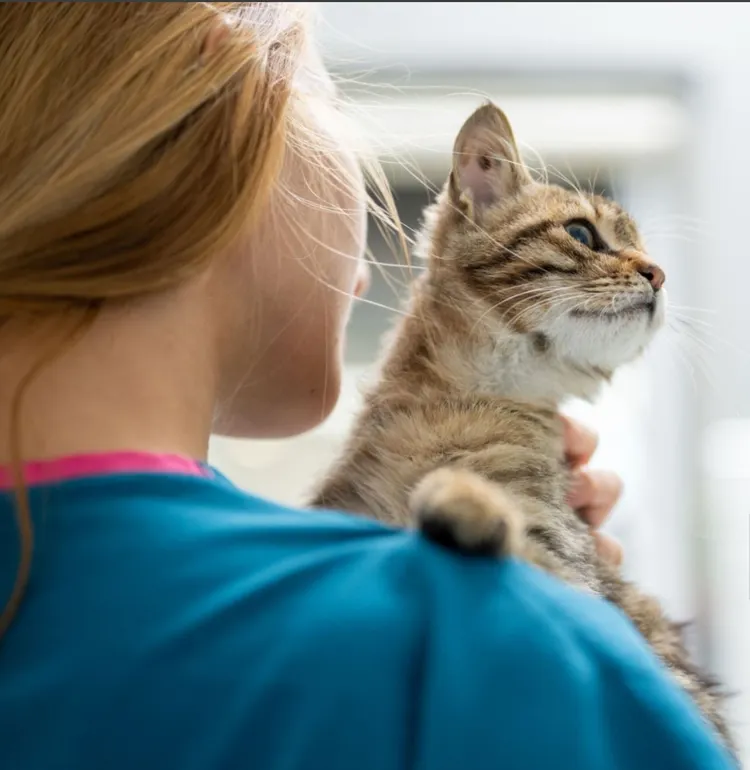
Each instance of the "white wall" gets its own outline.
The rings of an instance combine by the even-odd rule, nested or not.
[[[430,66],[435,68],[536,66],[543,68],[553,65],[597,67],[604,69],[617,66],[646,70],[655,66],[701,66],[714,60],[721,49],[728,56],[743,48],[744,26],[750,18],[750,8],[732,3],[538,3],[490,2],[484,3],[346,2],[321,3],[323,19],[319,33],[326,54],[331,60],[362,61],[370,64]]]

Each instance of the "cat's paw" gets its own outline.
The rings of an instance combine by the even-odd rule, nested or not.
[[[462,469],[442,468],[428,474],[415,488],[410,499],[411,510],[421,531],[431,540],[441,545],[469,554],[503,556],[520,553],[523,535],[523,527],[521,514],[513,500],[497,485],[470,471]]]

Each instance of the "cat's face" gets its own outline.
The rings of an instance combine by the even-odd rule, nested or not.
[[[647,255],[633,220],[615,203],[604,198],[534,181],[522,162],[505,115],[492,105],[485,105],[470,117],[455,142],[454,165],[443,202],[442,253],[451,258],[466,289],[478,300],[483,323],[531,335],[538,345],[579,365],[610,371],[640,354],[662,324],[665,316],[664,273]]]

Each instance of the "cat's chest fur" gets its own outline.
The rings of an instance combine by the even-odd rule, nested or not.
[[[509,336],[488,334],[480,341],[462,345],[460,339],[444,343],[436,356],[440,361],[440,366],[458,389],[465,393],[478,393],[532,405],[543,405],[553,408],[573,392],[585,400],[594,400],[602,386],[600,374],[573,367],[550,353],[547,341],[543,334],[534,334]]]
[[[524,506],[528,534],[548,552],[555,566],[569,581],[591,591],[599,591],[592,540],[587,529],[566,503],[569,480],[562,443],[562,426],[555,407],[555,397],[561,385],[543,363],[532,339],[513,346],[489,337],[468,339],[466,335],[437,334],[417,312],[400,328],[385,359],[378,383],[369,394],[346,448],[313,501],[315,505],[358,512],[401,527],[414,525],[408,497],[423,476],[440,467],[464,468],[497,483]]]

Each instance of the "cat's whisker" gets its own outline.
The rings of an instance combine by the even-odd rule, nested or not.
[[[561,306],[565,306],[566,311],[582,306],[583,303],[580,301],[576,304],[570,305],[571,301],[579,299],[578,295],[574,293],[564,296],[555,298],[550,302],[546,302],[540,301],[520,310],[518,313],[509,320],[508,324],[511,328],[527,314],[535,311],[543,306],[547,313]]]
[[[504,305],[508,303],[515,302],[532,297],[559,297],[560,291],[560,287],[533,287],[524,291],[515,293],[512,295],[492,304],[477,320],[471,328],[472,334],[479,325],[492,313],[498,310]]]
[[[617,303],[622,297],[622,292],[618,291],[613,292],[611,288],[593,292],[582,291],[580,287],[543,287],[529,289],[495,303],[483,314],[480,320],[484,319],[489,313],[507,303],[538,295],[538,301],[521,309],[510,321],[511,325],[528,314],[542,307],[548,312],[566,305],[563,312],[569,312],[573,309],[588,309],[594,311],[590,304],[598,296],[604,296],[607,300],[607,307],[599,307],[602,315],[611,315],[616,313]],[[570,306],[572,300],[578,300],[576,305]],[[590,296],[581,296],[586,294]]]
[[[670,310],[687,310],[695,312],[700,312],[704,313],[717,314],[719,311],[715,309],[705,308],[692,306],[680,305],[674,304],[670,302],[668,306]]]
[[[660,233],[656,234],[648,233],[643,233],[644,240],[648,241],[652,246],[654,242],[665,241],[678,241],[684,243],[691,244],[694,242],[694,238],[684,233]]]
[[[690,360],[694,361],[710,388],[716,391],[716,383],[711,374],[712,368],[709,361],[704,358],[704,354],[709,353],[714,355],[715,351],[704,344],[702,340],[691,335],[683,329],[675,329],[672,325],[668,328],[675,334],[672,338],[683,351],[685,358],[689,356]],[[688,344],[694,345],[688,349]]]
[[[708,362],[704,359],[703,355],[705,351],[698,347],[692,349],[687,347],[687,343],[696,341],[678,333],[674,338],[681,347],[685,356],[690,358],[698,367],[701,373],[710,387],[716,391],[716,383],[711,373],[712,370]]]
[[[574,302],[578,298],[574,296],[568,296],[561,299],[546,306],[545,309],[548,313],[558,308],[562,310],[560,317],[565,314],[577,309],[583,309],[586,303],[583,301]],[[511,327],[517,322],[523,319],[526,314],[538,309],[539,305],[534,305],[523,309],[510,320],[509,324]]]
[[[673,332],[694,343],[699,348],[703,348],[713,353],[717,352],[706,341],[702,339],[689,327],[678,327],[674,325],[674,321],[670,320],[667,325]]]
[[[577,180],[569,178],[554,166],[548,165],[547,168],[552,169],[556,177],[576,192],[580,197],[585,199],[585,196]]]
[[[540,301],[520,309],[518,313],[508,322],[511,327],[525,316],[541,309],[543,309],[547,315],[552,314],[554,310],[559,308],[563,310],[563,313],[569,310],[573,307],[578,306],[576,302],[577,298],[573,295],[557,298],[550,301]]]
[[[682,343],[679,337],[677,337],[674,349],[682,363],[684,364],[692,383],[693,389],[693,394],[697,395],[699,391],[697,380],[696,381],[694,368],[687,353],[682,347]]]
[[[538,168],[532,169],[536,172],[543,175],[544,183],[548,185],[549,179],[547,169],[543,159],[536,149],[527,143],[523,143],[522,146],[530,153],[534,155],[535,159],[539,164]]]
[[[700,335],[707,335],[716,343],[724,346],[744,357],[748,356],[748,351],[718,335],[712,331],[710,325],[704,323],[701,328],[696,328],[690,324],[701,323],[694,319],[685,319],[677,317],[672,320],[682,323],[682,331],[704,347],[711,349],[707,342]]]
[[[673,227],[647,228],[641,229],[641,235],[645,238],[649,239],[657,237],[666,236],[683,235],[687,238],[693,239],[703,237],[707,237],[708,233],[690,227],[682,226],[677,226]]]
[[[671,312],[670,315],[671,319],[684,325],[695,329],[699,328],[706,331],[710,330],[715,326],[711,323],[700,319],[691,318],[687,316],[683,316],[675,312]]]
[[[687,214],[671,213],[673,214],[665,214],[650,218],[646,217],[640,218],[641,229],[646,229],[653,226],[672,223],[676,226],[695,227],[707,227],[707,221]]]
[[[598,165],[595,171],[594,175],[593,180],[590,181],[590,192],[592,196],[595,193],[596,185],[600,171],[602,165]]]
[[[679,225],[669,226],[664,225],[657,227],[642,227],[640,230],[642,235],[655,235],[675,233],[689,233],[693,235],[705,235],[706,233],[692,227],[684,225]]]
[[[480,317],[480,321],[489,313],[499,309],[504,305],[513,302],[518,302],[522,300],[535,299],[539,300],[535,306],[539,306],[545,301],[549,302],[549,298],[553,299],[560,299],[561,290],[560,287],[533,287],[524,291],[515,293],[495,303]],[[572,291],[563,289],[563,292]]]

